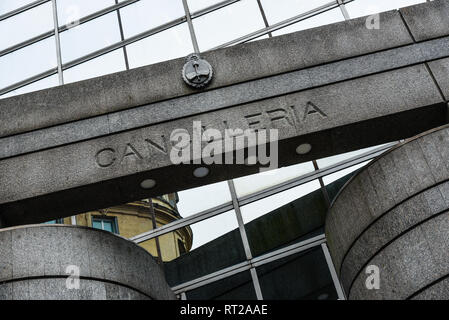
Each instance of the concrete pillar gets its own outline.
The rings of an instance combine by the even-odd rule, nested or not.
[[[162,271],[154,258],[142,248],[136,244],[121,237],[105,231],[85,227],[65,225],[31,225],[21,227],[7,228],[0,231],[0,300],[32,299],[105,300],[128,299],[134,300],[161,299],[175,299],[174,295],[164,278]]]
[[[345,187],[340,193],[330,209],[326,223],[326,234],[330,251],[342,284],[349,299],[449,299],[449,284],[447,278],[449,272],[449,126],[443,126],[411,139],[382,155],[360,171]],[[374,279],[377,275],[376,268],[378,268],[379,288],[373,288]]]

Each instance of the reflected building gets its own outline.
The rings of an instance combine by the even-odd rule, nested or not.
[[[128,239],[154,229],[153,224],[153,217],[151,207],[153,206],[156,229],[182,218],[177,207],[177,203],[179,200],[177,193],[173,193],[158,197],[129,203],[108,208],[88,212],[71,217],[49,221],[47,224],[62,224],[83,226],[90,227],[107,231],[120,235]],[[154,238],[138,244],[144,248],[154,257],[158,257],[161,251],[162,261],[167,262],[172,260],[190,251],[193,237],[191,228],[187,226],[173,232],[164,234],[156,239]],[[157,247],[159,244],[160,250]]]

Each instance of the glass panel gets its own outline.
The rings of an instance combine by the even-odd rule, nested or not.
[[[121,41],[116,12],[111,13],[68,30],[60,34],[62,55],[63,63],[70,61],[120,41]]]
[[[300,14],[304,13],[328,3],[332,1],[328,0],[315,0],[311,1],[297,0],[262,0],[261,2],[270,25],[274,24]]]
[[[245,271],[226,278],[209,284],[205,286],[186,292],[187,300],[255,300],[257,299],[254,288],[250,271]]]
[[[126,69],[124,57],[122,48],[101,56],[84,63],[71,68],[64,71],[64,82],[69,83],[86,79],[100,76],[116,72],[123,71]]]
[[[3,88],[32,76],[56,67],[57,64],[56,59],[55,38],[51,37],[2,57],[0,57],[0,75],[8,75],[7,77],[3,76],[0,77],[0,88]]]
[[[269,300],[337,300],[338,298],[321,246],[305,251],[293,255],[261,266],[256,269],[264,299]]]
[[[188,6],[191,13],[193,13],[197,11],[211,6],[215,4],[224,1],[222,0],[188,0]]]
[[[147,0],[143,1],[140,1],[134,4],[128,6],[120,10],[125,37],[127,38],[174,20],[185,15],[182,0],[171,1],[163,0]]]
[[[259,11],[258,5],[256,0],[242,0],[226,7],[195,19],[193,21],[194,26],[199,46],[202,51],[207,50],[265,27],[262,17]]]
[[[93,220],[92,225],[92,227],[98,229],[102,229],[102,224],[100,220]]]
[[[253,256],[258,256],[269,251],[321,234],[324,223],[327,210],[327,204],[323,195],[319,182],[316,180],[306,184],[244,206],[241,209],[247,235]]]
[[[42,224],[56,224],[57,222],[57,220],[53,220],[45,222]]]
[[[273,32],[273,36],[295,32],[297,31],[309,29],[337,22],[344,20],[343,14],[339,8],[327,11],[301,21],[279,30]]]
[[[26,5],[35,1],[36,0],[1,0],[0,3],[0,15],[2,15],[6,13],[14,10],[21,7]]]
[[[194,51],[191,40],[187,24],[185,23],[156,34],[127,46],[127,51],[130,67],[133,68],[168,60],[186,56]]]
[[[376,13],[387,11],[407,6],[427,2],[424,0],[378,0],[374,1],[370,0],[357,0],[345,5],[351,18],[353,18],[370,15]]]
[[[323,177],[323,181],[325,185],[327,185],[351,173],[363,167],[372,161],[373,160],[370,160],[359,164],[334,173]]]
[[[103,230],[107,231],[112,232],[114,231],[112,223],[112,221],[108,220],[103,220]]]
[[[363,154],[381,147],[386,145],[389,143],[361,149],[354,151],[341,154],[317,160],[318,167],[321,169],[326,168],[333,165],[343,161],[359,155]]]
[[[33,37],[53,29],[52,7],[51,2],[39,6],[7,19],[0,22],[0,33],[3,37],[0,37],[0,51],[18,43],[28,40]]]
[[[299,186],[276,194],[254,202],[244,206],[241,209],[244,222],[246,223],[266,214],[301,197],[314,191],[320,188],[319,180],[315,180]]]
[[[193,243],[192,250],[186,245],[186,253],[169,262],[165,263],[165,272],[168,282],[172,286],[192,280],[231,266],[244,261],[246,258],[242,243],[235,213],[233,210],[223,214],[191,225]],[[166,253],[162,251],[162,256],[166,262]],[[177,232],[183,229],[181,227]]]
[[[58,16],[58,22],[60,26],[69,24],[70,25],[76,25],[78,20],[83,17],[107,7],[111,6],[115,4],[115,0],[94,0],[96,1],[88,0],[57,0]]]
[[[44,89],[51,87],[58,86],[59,82],[57,74],[52,76],[48,77],[38,81],[10,92],[1,96],[0,95],[0,99],[8,97],[27,93]]]
[[[257,174],[241,177],[234,180],[237,195],[239,198],[246,195],[251,194],[256,192],[281,183],[311,172],[315,170],[312,162],[307,162],[299,164],[268,171]]]
[[[178,211],[182,217],[186,217],[196,213],[198,213],[207,209],[212,208],[230,201],[232,200],[229,190],[228,185],[226,181],[217,183],[186,190],[178,192],[179,199],[178,206]]]

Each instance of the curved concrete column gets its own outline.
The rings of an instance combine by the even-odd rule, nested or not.
[[[108,232],[91,228],[65,225],[29,225],[0,230],[0,299],[107,299],[174,299],[174,295],[165,280],[162,270],[151,255],[138,245],[126,239]],[[79,269],[79,288],[76,288],[76,282],[68,276],[76,274]]]
[[[449,275],[449,126],[444,126],[422,134],[405,142],[377,158],[352,178],[340,192],[330,209],[326,223],[326,234],[330,251],[338,274],[349,299],[431,299],[447,297],[449,293],[449,285],[446,279]],[[366,267],[374,264],[379,268],[380,288],[369,290],[366,285],[368,276]]]

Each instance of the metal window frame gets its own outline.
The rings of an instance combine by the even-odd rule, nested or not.
[[[172,288],[183,300],[187,299],[186,292],[226,278],[241,272],[250,271],[257,299],[263,299],[256,268],[263,265],[318,246],[321,247],[339,299],[346,299],[333,265],[324,234],[308,239],[286,247],[266,253],[254,258],[252,255],[240,207],[317,179],[320,181],[321,189],[327,194],[323,181],[323,177],[372,159],[396,144],[396,141],[321,169],[314,160],[315,171],[300,176],[268,188],[239,198],[236,192],[233,179],[227,182],[233,200],[136,236],[130,239],[136,243],[140,243],[208,219],[232,210],[235,211],[242,242],[245,251],[246,261],[178,285]],[[0,22],[50,1],[52,1],[54,29],[0,51],[0,57],[48,38],[54,35],[56,44],[57,66],[4,88],[0,89],[0,95],[4,94],[58,73],[60,85],[64,83],[63,71],[116,50],[122,47],[127,71],[129,67],[126,46],[133,43],[186,22],[189,28],[192,44],[195,52],[199,53],[199,48],[192,20],[238,2],[241,0],[225,0],[195,12],[191,13],[188,7],[187,0],[181,0],[183,4],[185,15],[173,20],[125,39],[120,13],[120,9],[137,2],[141,0],[128,0],[121,2],[115,0],[115,4],[81,18],[79,24],[85,23],[110,13],[116,11],[121,37],[121,41],[95,51],[63,64],[61,54],[60,33],[70,29],[67,25],[59,26],[57,11],[57,0],[38,0],[4,14],[0,16]],[[270,26],[266,18],[261,2],[257,0],[258,6],[266,27],[223,44],[210,50],[246,42],[265,35],[272,36],[271,32],[276,31],[319,14],[339,7],[345,20],[350,18],[346,9],[345,4],[355,0],[333,0],[333,1]],[[117,217],[108,217],[113,223],[116,233],[119,234]],[[95,219],[100,220],[103,226],[103,216],[92,216],[92,224]]]
[[[201,287],[226,278],[239,273],[250,270],[252,268],[256,268],[266,264],[310,249],[319,246],[326,241],[324,233],[317,236],[297,243],[262,255],[250,260],[245,261],[209,274],[172,287],[175,294],[181,294]]]
[[[143,39],[181,24],[187,21],[187,17],[183,16],[166,23],[105,47],[68,62],[62,65],[63,71],[111,52]],[[285,20],[278,23],[267,28],[262,29],[216,47],[207,51],[235,44],[246,42],[274,31],[278,30],[321,13],[335,8],[339,6],[337,0],[333,0],[327,4],[307,12]],[[57,69],[53,68],[0,89],[0,97],[8,93],[57,73]],[[0,57],[11,52],[27,46],[54,35],[54,31],[50,31],[29,40],[13,46],[0,52]],[[194,19],[222,8],[242,0],[226,0],[191,14],[191,19]],[[80,19],[80,24],[89,17],[90,20],[119,9],[118,6],[123,6],[131,4],[141,0],[128,0],[112,6]],[[60,32],[67,30],[67,26],[62,26]],[[344,0],[344,4],[355,0]]]
[[[378,156],[398,143],[392,142],[371,150],[318,170],[313,171],[257,192],[238,198],[237,199],[240,207],[284,191],[285,191],[328,175],[348,168],[370,160]],[[233,201],[230,201],[217,206],[200,212],[170,223],[153,230],[135,236],[129,239],[135,242],[140,243],[190,225],[199,222],[203,221],[234,209]]]

